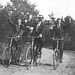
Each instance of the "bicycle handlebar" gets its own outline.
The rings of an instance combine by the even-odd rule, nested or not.
[[[7,36],[8,39],[12,39],[19,38],[18,36],[10,37]]]
[[[33,36],[28,36],[31,38],[39,38],[41,37]]]
[[[58,38],[59,39],[55,38],[52,38],[52,39],[57,41],[62,40],[65,38],[60,39]]]
[[[31,37],[34,38],[41,38],[39,37]]]

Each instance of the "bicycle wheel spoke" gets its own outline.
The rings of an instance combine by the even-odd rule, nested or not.
[[[28,69],[30,68],[32,60],[32,52],[30,47],[29,46],[26,52],[26,65]]]
[[[53,61],[54,68],[56,71],[57,66],[59,66],[59,53],[57,49],[55,52],[54,50]]]

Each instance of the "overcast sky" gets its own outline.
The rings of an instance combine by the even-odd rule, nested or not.
[[[36,3],[37,7],[37,9],[39,9],[41,14],[42,14],[46,17],[44,18],[48,18],[48,14],[52,12],[53,11],[55,15],[55,17],[62,17],[60,16],[66,17],[64,16],[68,15],[72,16],[75,20],[75,0],[29,0],[33,3]]]
[[[36,3],[37,7],[35,8],[39,9],[40,13],[40,14],[45,15],[43,16],[47,19],[49,19],[48,14],[49,14],[53,11],[55,15],[55,17],[62,17],[60,16],[66,17],[64,16],[68,15],[72,16],[75,20],[75,0],[28,0],[32,3]],[[4,4],[8,1],[11,1],[9,0],[0,0],[0,3]]]

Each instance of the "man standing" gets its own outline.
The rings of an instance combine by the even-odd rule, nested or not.
[[[61,26],[61,19],[59,17],[57,20],[57,24],[56,25],[53,29],[53,38],[58,39],[62,39],[64,36],[64,32]],[[59,43],[59,47],[58,45],[60,52],[60,63],[64,62],[62,61],[63,55],[63,44],[64,46],[63,41],[60,40]],[[56,47],[56,43],[57,45],[56,41],[53,41],[53,51]]]
[[[22,20],[20,18],[17,20],[17,24],[16,24],[13,22],[12,21],[9,15],[9,20],[8,20],[10,24],[14,25],[15,27],[14,33],[12,34],[15,38],[13,42],[13,44],[15,44],[17,50],[18,42],[18,40],[21,40],[23,34],[25,29],[25,27],[22,23]]]
[[[42,30],[43,30],[42,16],[39,16],[37,17],[37,22],[35,22],[36,25],[35,26],[32,33],[32,36],[37,37],[37,38],[34,38],[34,49],[36,45],[36,50],[35,49],[33,50],[35,53],[34,53],[34,63],[36,61],[36,57],[39,52],[40,54],[41,55],[41,50],[43,46],[43,43],[42,43]],[[41,58],[41,56],[40,57]],[[39,48],[39,49],[38,48]],[[37,51],[38,50],[38,51]]]
[[[37,35],[39,38],[37,41],[37,43],[38,43],[40,47],[39,48],[39,52],[40,52],[43,46],[42,40],[43,36],[42,35],[43,27],[42,18],[43,20],[42,16],[39,16],[38,19],[38,23],[36,27],[36,31]]]

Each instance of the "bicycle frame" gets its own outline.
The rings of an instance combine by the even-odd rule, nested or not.
[[[14,37],[6,37],[9,39],[9,43],[8,47],[10,48],[11,54],[12,52],[12,46],[13,40],[16,38]]]
[[[34,42],[34,39],[39,37],[33,37],[32,35],[31,40],[32,40],[31,45],[33,51]]]
[[[59,45],[59,40],[57,40],[57,50]]]
[[[54,42],[55,40],[57,44],[56,48],[59,49],[59,41],[62,41],[63,39],[64,38],[60,39],[54,39],[53,37]]]
[[[9,45],[10,49],[11,48],[13,41],[15,38],[16,37],[6,37],[10,40]]]
[[[34,39],[37,38],[39,37],[37,37],[31,36],[31,43],[32,55],[32,59],[34,63]]]
[[[10,49],[11,48],[13,40],[14,39],[11,39],[9,45]]]
[[[2,54],[3,58],[2,61],[4,66],[7,67],[11,64],[10,63],[14,61],[15,64],[18,64],[20,60],[20,54],[21,50],[18,46],[18,50],[15,49],[13,50],[12,46],[14,42],[13,40],[15,40],[15,37],[8,37],[9,42],[7,48],[6,46],[3,52],[3,56]],[[7,64],[5,60],[9,61],[7,62]],[[6,54],[7,54],[7,55],[6,56]],[[9,58],[8,59],[8,57],[9,57]],[[18,60],[19,60],[19,61],[18,62]]]
[[[35,44],[34,46],[35,41],[34,43],[35,38],[40,38],[38,37],[30,36],[31,38],[30,37],[31,40],[26,52],[26,62],[27,67],[29,67],[28,64],[29,66],[28,62],[30,63],[30,68],[31,66],[31,65],[36,63],[37,64],[36,60],[35,51]],[[27,61],[28,60],[30,59],[30,61]],[[29,55],[29,59],[28,58]],[[30,53],[31,54],[29,54],[29,53]]]

